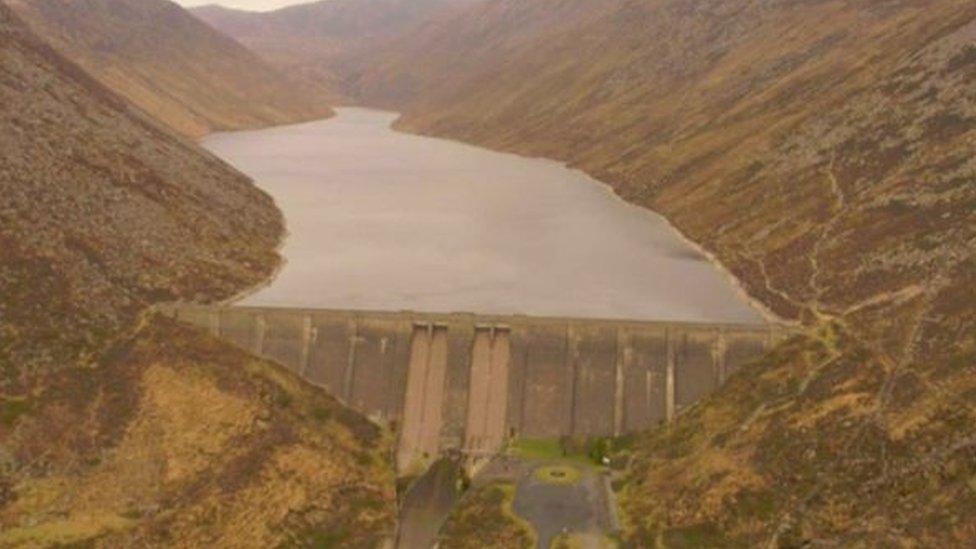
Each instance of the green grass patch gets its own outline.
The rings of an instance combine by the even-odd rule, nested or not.
[[[713,525],[708,523],[702,523],[683,527],[670,529],[664,532],[664,546],[671,548],[681,548],[728,547],[730,544],[723,534]]]
[[[31,526],[9,528],[0,533],[0,546],[7,547],[49,547],[84,546],[96,538],[111,532],[122,531],[134,526],[135,522],[118,515],[107,513],[78,515],[65,519],[47,521]]]
[[[29,409],[29,405],[25,399],[17,398],[11,398],[0,402],[0,424],[10,427],[23,415],[27,413]]]
[[[605,536],[595,534],[591,534],[569,533],[571,534],[560,534],[551,544],[551,549],[581,549],[585,548],[614,549],[618,548],[620,545],[617,541]]]
[[[546,484],[565,485],[574,485],[579,483],[582,478],[582,472],[579,468],[569,465],[561,465],[555,465],[540,467],[533,472],[533,477],[537,480]]]
[[[566,455],[560,440],[555,438],[549,439],[519,439],[511,446],[511,453],[518,457],[529,460],[555,460],[564,458]]]
[[[288,545],[295,547],[304,547],[318,549],[327,549],[344,547],[349,537],[348,531],[344,528],[340,528],[336,530],[326,530],[312,529],[302,532],[297,538],[292,540]]]
[[[526,460],[535,461],[555,461],[572,463],[576,465],[589,468],[602,465],[602,459],[610,454],[612,447],[612,442],[608,439],[574,439],[567,437],[561,438],[528,438],[515,440],[509,448],[510,455]]]
[[[327,422],[332,419],[333,415],[332,411],[323,407],[315,407],[312,411],[312,415],[314,419],[318,421],[323,423]]]

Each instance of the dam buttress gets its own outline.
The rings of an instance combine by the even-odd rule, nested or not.
[[[394,427],[398,435],[397,466],[401,472],[425,466],[445,452],[458,451],[473,458],[492,456],[514,436],[531,438],[615,436],[642,430],[674,418],[676,414],[722,384],[738,367],[759,356],[789,332],[780,326],[529,317],[523,316],[354,311],[276,308],[181,306],[165,309],[173,318],[208,330],[214,335],[285,366],[363,414]]]

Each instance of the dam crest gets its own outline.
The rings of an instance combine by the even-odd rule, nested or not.
[[[552,318],[511,315],[452,314],[279,308],[179,306],[164,311],[176,319],[201,328],[252,353],[280,363],[313,384],[322,387],[354,409],[393,428],[397,434],[397,469],[404,472],[423,468],[442,454],[458,452],[475,460],[496,454],[511,438],[602,437],[633,433],[673,419],[679,412],[721,385],[738,367],[759,356],[788,333],[776,325]]]

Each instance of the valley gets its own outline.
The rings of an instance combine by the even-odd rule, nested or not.
[[[165,0],[3,0],[0,17],[0,546],[388,547],[403,539],[440,541],[440,547],[591,546],[650,547],[968,547],[976,543],[976,41],[976,7],[970,0],[327,0],[260,13],[208,6],[186,10]]]

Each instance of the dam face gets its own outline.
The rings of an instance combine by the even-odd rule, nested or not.
[[[322,386],[348,405],[378,421],[395,426],[398,436],[397,465],[401,472],[425,466],[446,452],[459,451],[474,458],[492,456],[513,436],[530,438],[615,436],[641,430],[672,419],[676,414],[719,386],[737,367],[758,356],[785,334],[780,328],[764,325],[649,322],[503,316],[261,308],[180,306],[169,311],[175,318],[197,326],[258,355],[276,361],[316,385]]]

